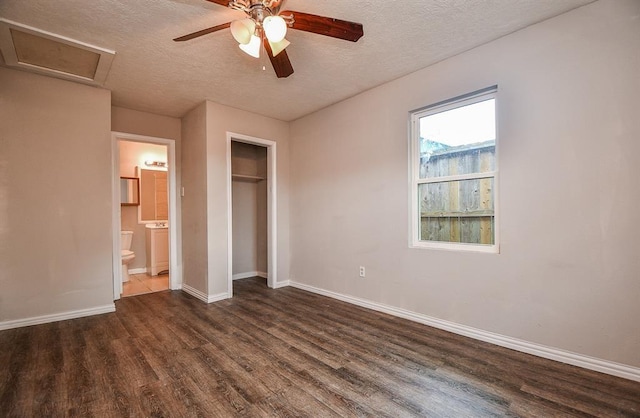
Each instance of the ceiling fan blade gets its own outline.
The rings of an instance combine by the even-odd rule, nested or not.
[[[230,0],[207,0],[207,1],[218,4],[225,7],[228,7],[229,1]]]
[[[269,43],[263,35],[263,44],[271,62],[275,72],[278,78],[285,78],[291,75],[294,71],[292,65],[286,52],[286,50],[281,51],[279,54],[274,57],[271,47]]]
[[[355,42],[364,35],[362,24],[353,22],[326,17],[300,12],[286,10],[279,13],[281,17],[293,16],[294,22],[291,27],[295,29]]]
[[[226,23],[222,24],[212,27],[205,29],[189,34],[173,39],[174,41],[179,42],[190,40],[201,36],[221,30],[225,29],[230,27],[231,21]]]

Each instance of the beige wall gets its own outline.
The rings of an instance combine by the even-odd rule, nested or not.
[[[185,196],[178,204],[178,259],[184,262],[184,282],[210,296],[227,293],[227,193],[226,131],[272,140],[278,142],[278,271],[280,281],[292,280],[476,328],[640,368],[640,303],[637,210],[640,205],[640,190],[635,183],[640,176],[640,122],[636,111],[640,107],[639,2],[632,0],[603,0],[518,32],[352,98],[290,124],[205,101],[181,120],[110,106],[110,93],[104,90],[0,67],[0,287],[0,322],[108,306],[112,304],[111,223],[111,130],[176,140],[178,187],[185,185]],[[501,251],[499,255],[408,249],[407,124],[410,110],[495,84],[499,86],[500,219]],[[360,264],[368,268],[365,280],[357,277]],[[289,163],[293,176],[289,186]]]
[[[156,137],[177,140],[176,147],[177,149],[181,138],[181,119],[172,117],[165,116],[114,106],[112,106],[112,124],[111,129],[114,131]]]
[[[267,175],[267,151],[266,147],[232,141],[232,173],[242,175],[261,177],[263,180],[236,178],[232,180],[232,199],[233,249],[232,270],[234,275],[239,274],[266,273],[268,269],[267,254],[268,243],[267,238]]]
[[[5,321],[58,314],[113,305],[111,207],[112,194],[110,124],[110,91],[33,74],[0,68],[0,288],[0,324]]]
[[[639,230],[637,215],[640,199],[638,156],[640,152],[640,24],[640,1],[610,0],[594,3],[492,42],[291,123],[292,200],[291,213],[292,280],[507,336],[636,367],[640,366],[640,283]],[[408,115],[411,110],[494,84],[498,85],[500,187],[499,192],[501,251],[499,255],[408,248]],[[358,278],[359,265],[366,266],[367,278]]]
[[[181,187],[181,152],[182,123],[181,119],[144,112],[113,106],[111,110],[111,131],[175,140],[176,166],[177,207],[176,216],[178,225],[169,225],[176,232],[178,268],[182,271],[182,210],[181,197],[179,191]],[[132,269],[144,267],[146,254],[144,225],[137,224],[137,208],[129,207],[121,211],[121,226],[134,231],[132,248],[136,255],[136,259],[130,265]],[[120,159],[121,172],[131,172],[136,162]],[[166,151],[166,146],[151,145],[157,150],[159,146]],[[142,151],[136,148],[136,152]]]
[[[277,142],[277,163],[278,257],[277,264],[279,281],[287,281],[289,273],[289,124],[284,122],[210,102],[206,102],[187,114],[183,120],[183,180],[186,194],[183,199],[184,241],[184,282],[209,296],[219,296],[229,292],[227,279],[228,261],[227,240],[228,228],[227,205],[227,132],[251,136]],[[202,279],[206,274],[206,283]],[[201,235],[206,230],[206,236]]]
[[[207,180],[206,176],[207,168],[206,145],[207,132],[206,119],[206,103],[203,102],[182,118],[182,185],[185,191],[182,201],[182,246],[183,284],[187,285],[206,294],[208,289],[207,232]]]
[[[234,181],[232,185],[232,200],[233,248],[232,271],[234,275],[254,272],[258,272],[258,206],[257,183],[246,181]],[[266,236],[262,237],[266,240]]]
[[[161,161],[167,162],[167,146],[155,144],[122,140],[119,141],[120,159],[120,176],[135,177],[139,174],[139,169],[149,170],[149,168],[143,163],[148,160]],[[160,171],[166,171],[165,168]]]
[[[227,229],[228,225],[227,210],[227,164],[226,160],[227,144],[227,132],[251,136],[277,142],[277,222],[278,254],[277,265],[279,281],[285,281],[289,279],[290,254],[289,241],[289,123],[280,121],[207,101],[207,203],[209,262],[209,295],[217,295],[228,291],[227,278]]]

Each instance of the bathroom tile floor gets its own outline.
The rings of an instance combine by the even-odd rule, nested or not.
[[[164,274],[156,276],[151,276],[145,273],[140,274],[131,274],[129,282],[123,283],[123,291],[121,296],[124,297],[156,292],[169,289],[169,274]]]

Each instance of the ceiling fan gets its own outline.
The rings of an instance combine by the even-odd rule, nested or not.
[[[239,43],[239,47],[248,54],[258,58],[263,45],[278,78],[285,78],[291,75],[294,71],[285,49],[289,44],[285,37],[288,28],[314,33],[355,42],[363,36],[363,28],[362,24],[300,12],[286,10],[280,11],[284,0],[206,0],[236,10],[244,11],[246,18],[222,24],[179,37],[173,40],[177,42],[186,41],[230,27],[233,36]]]

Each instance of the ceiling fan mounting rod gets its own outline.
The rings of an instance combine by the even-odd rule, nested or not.
[[[265,18],[269,16],[278,16],[277,10],[282,4],[282,0],[231,0],[228,5],[231,9],[242,11],[255,21],[258,26],[261,26]],[[281,16],[285,21],[290,28],[294,23],[293,15],[292,14],[288,16]]]
[[[261,0],[233,0],[229,2],[229,7],[233,9],[242,11],[258,22],[262,22],[265,17],[274,14],[267,4]]]
[[[265,17],[272,15],[271,10],[265,7],[260,3],[255,3],[257,4],[252,4],[247,14],[256,22],[257,26],[262,26]]]

